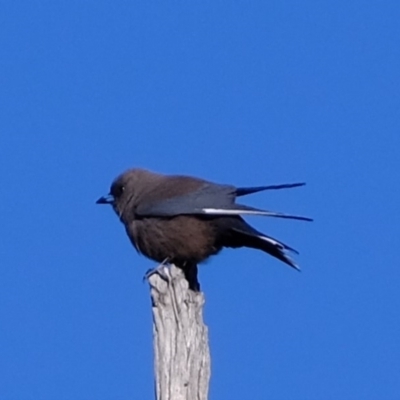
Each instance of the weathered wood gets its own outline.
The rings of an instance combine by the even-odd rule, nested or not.
[[[153,319],[153,331],[155,371],[155,391],[157,400],[207,400],[210,375],[210,357],[208,341],[208,330],[203,321],[204,294],[200,292],[194,292],[188,289],[188,284],[181,270],[173,265],[168,270],[170,278],[168,283],[156,273],[149,278],[151,292]]]

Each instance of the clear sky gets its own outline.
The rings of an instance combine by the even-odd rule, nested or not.
[[[141,276],[155,263],[136,254],[112,209],[95,205],[96,198],[107,193],[112,179],[126,168],[138,166],[166,173],[191,174],[218,182],[245,186],[306,181],[305,188],[257,194],[246,199],[249,205],[315,217],[315,223],[254,218],[249,221],[256,227],[298,249],[302,274],[256,250],[225,250],[200,268],[200,280],[206,296],[205,318],[209,327],[212,356],[211,400],[318,399],[400,399],[400,315],[398,241],[399,237],[400,105],[400,1],[313,1],[297,1],[206,2],[93,1],[2,1],[0,16],[0,152],[1,156],[0,293],[0,399],[64,400],[153,399],[152,323],[148,289]]]

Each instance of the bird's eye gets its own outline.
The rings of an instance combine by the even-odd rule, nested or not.
[[[125,187],[126,186],[120,186],[117,191],[118,192],[117,194],[118,196],[122,195],[123,191],[124,193]]]
[[[121,185],[114,185],[111,190],[111,194],[115,197],[120,197],[123,193],[125,189],[125,186]]]

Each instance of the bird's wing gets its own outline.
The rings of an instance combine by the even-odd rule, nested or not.
[[[285,189],[298,187],[303,186],[306,184],[303,182],[301,183],[281,184],[256,187],[248,187],[236,188],[235,194],[237,197],[251,194],[266,190],[272,190]]]
[[[224,216],[247,215],[276,217],[277,218],[291,219],[307,221],[313,221],[313,219],[307,217],[282,213],[259,209],[239,204],[234,204],[229,207],[221,208],[215,207],[206,207],[202,209],[202,213],[207,215]]]
[[[227,185],[220,185],[209,183],[205,183],[197,189],[185,194],[164,198],[160,200],[156,199],[154,195],[150,201],[144,201],[136,208],[136,215],[143,217],[170,217],[178,215],[197,214],[206,214],[202,209],[209,207],[228,207],[233,205],[235,197],[235,187]]]
[[[179,215],[199,215],[222,216],[249,215],[256,215],[292,219],[310,221],[313,219],[305,217],[263,210],[247,206],[234,203],[237,190],[235,187],[226,185],[205,184],[197,190],[191,192],[184,195],[172,197],[158,201],[144,202],[135,210],[138,217],[173,217]]]

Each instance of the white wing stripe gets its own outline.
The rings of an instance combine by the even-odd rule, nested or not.
[[[214,215],[267,215],[265,216],[272,215],[278,215],[280,214],[263,211],[247,210],[237,209],[221,209],[207,208],[203,208],[202,211],[207,214]]]
[[[291,219],[307,221],[312,221],[311,218],[294,215],[285,214],[283,213],[266,211],[262,210],[252,209],[227,209],[207,208],[203,208],[199,210],[204,214],[211,215],[257,215],[275,217],[287,219]]]

